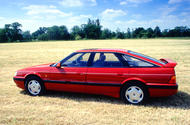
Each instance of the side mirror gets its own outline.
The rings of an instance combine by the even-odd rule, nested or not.
[[[61,62],[57,63],[56,68],[61,68],[61,63],[59,63]]]

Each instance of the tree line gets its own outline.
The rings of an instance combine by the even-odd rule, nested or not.
[[[0,28],[0,42],[12,42],[33,41],[38,41],[59,40],[71,40],[92,39],[117,39],[144,38],[148,38],[169,37],[190,37],[190,28],[186,26],[178,26],[172,29],[166,29],[162,31],[161,31],[159,27],[157,25],[154,29],[150,28],[144,29],[146,28],[140,27],[136,28],[131,30],[129,27],[126,32],[120,31],[118,28],[116,31],[112,31],[108,28],[104,29],[103,30],[99,19],[94,20],[88,19],[88,22],[85,24],[80,25],[82,26],[73,26],[70,32],[68,30],[66,26],[65,25],[59,26],[45,27],[41,27],[37,30],[31,34],[29,30],[24,32],[21,30],[22,25],[20,23],[16,22],[15,22],[11,24],[5,24],[4,28]]]

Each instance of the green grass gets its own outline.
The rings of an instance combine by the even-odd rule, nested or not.
[[[123,125],[130,124],[152,124],[156,125],[165,124],[179,124],[188,125],[190,122],[190,58],[190,39],[184,39],[182,40],[178,39],[130,39],[125,40],[98,40],[64,41],[33,42],[17,43],[4,43],[0,44],[0,119],[0,125],[10,124],[15,125],[35,124],[40,125],[47,124],[52,125],[65,124],[69,125],[78,124],[119,124]],[[52,62],[56,62],[67,56],[69,54],[76,50],[86,48],[119,48],[132,50],[157,58],[169,58],[175,60],[178,64],[176,67],[177,81],[179,85],[179,90],[178,94],[170,97],[150,99],[145,105],[137,106],[124,104],[121,100],[105,96],[58,92],[48,92],[45,96],[35,97],[28,96],[25,92],[18,88],[16,86],[12,79],[13,76],[16,70],[34,65]]]

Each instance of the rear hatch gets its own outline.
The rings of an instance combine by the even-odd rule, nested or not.
[[[174,68],[177,64],[176,62],[170,59],[160,59],[161,61],[165,63],[166,64],[162,67],[170,68]]]

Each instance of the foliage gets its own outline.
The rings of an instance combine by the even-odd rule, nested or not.
[[[32,39],[32,35],[31,37],[30,31],[26,31],[22,33],[23,40],[26,41],[31,41]]]
[[[47,28],[45,27],[40,27],[38,30],[33,33],[32,34],[32,38],[35,39],[36,39],[41,35],[45,33],[47,33]]]
[[[157,25],[154,30],[153,36],[154,35],[156,37],[160,37],[161,35],[161,31],[159,27]]]
[[[116,34],[116,38],[119,39],[124,39],[125,37],[125,33],[120,31],[120,29],[117,29]]]
[[[110,39],[114,36],[112,36],[112,31],[108,29],[103,29],[105,30],[102,30],[101,38],[104,39]]]
[[[95,20],[96,21],[89,19],[87,24],[85,24],[82,26],[82,30],[83,30],[85,34],[85,38],[90,39],[100,39],[101,33],[101,29],[102,25],[101,27],[99,19]]]
[[[45,34],[42,34],[38,36],[38,40],[46,41],[50,40],[48,38],[48,34],[44,33]]]
[[[4,29],[0,29],[0,42],[7,42],[8,41],[6,33],[6,30]]]
[[[63,26],[42,27],[41,27],[37,30],[31,34],[30,31],[25,31],[24,33],[21,29],[22,25],[20,23],[16,22],[15,22],[11,24],[5,24],[4,28],[0,29],[0,42],[6,42],[25,41],[40,40],[44,41],[51,40],[72,40],[91,39],[124,39],[129,38],[127,39],[134,38],[149,38],[170,37],[190,37],[190,29],[186,26],[178,26],[173,29],[166,29],[162,31],[161,31],[159,27],[157,25],[154,29],[150,28],[144,29],[146,28],[140,27],[133,29],[127,28],[127,32],[120,31],[118,28],[116,31],[112,31],[108,28],[104,29],[103,30],[99,19],[94,20],[88,19],[88,20],[87,24],[83,24],[80,26],[73,26],[73,28],[71,28],[71,32],[69,32],[66,26],[62,25]]]
[[[0,41],[2,42],[6,42],[21,41],[22,39],[22,30],[19,28],[23,26],[19,23],[17,22],[15,22],[11,24],[5,24],[5,27],[4,28],[0,30]]]

